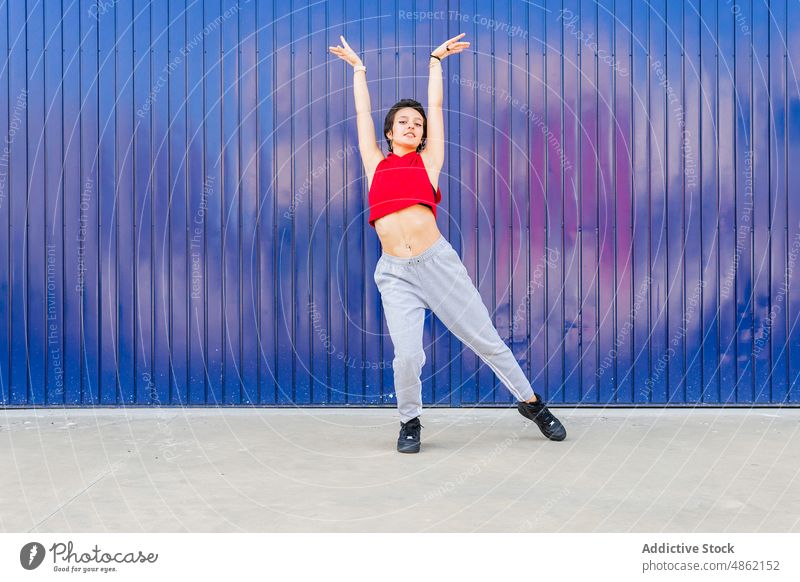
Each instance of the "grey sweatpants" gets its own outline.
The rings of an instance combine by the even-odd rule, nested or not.
[[[459,256],[443,235],[428,249],[415,257],[404,258],[382,253],[375,270],[374,279],[380,293],[390,336],[394,349],[393,365],[395,390],[401,422],[405,422],[421,414],[422,406],[420,374],[426,359],[423,347],[424,309],[429,308],[459,340],[473,350],[490,368],[519,401],[531,399],[535,393],[512,352],[499,335],[480,296]]]

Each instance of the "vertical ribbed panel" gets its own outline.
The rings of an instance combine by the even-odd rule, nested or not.
[[[358,149],[351,71],[327,51],[343,33],[367,65],[374,122],[380,137],[386,110],[403,96],[427,102],[427,56],[434,45],[465,31],[472,50],[444,61],[447,146],[438,226],[462,257],[498,327],[536,389],[552,402],[591,404],[771,404],[800,402],[800,280],[796,272],[800,248],[800,38],[788,24],[800,22],[799,3],[583,0],[424,2],[345,0],[333,2],[84,0],[78,3],[4,2],[0,8],[0,133],[4,138],[0,159],[0,403],[5,406],[112,405],[393,405],[392,348],[373,275],[381,246],[367,220],[367,191]],[[462,405],[511,402],[512,398],[491,371],[434,317],[426,318],[424,340],[428,358],[422,381],[425,404]]]

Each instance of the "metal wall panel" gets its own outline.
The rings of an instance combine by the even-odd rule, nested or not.
[[[5,136],[0,161],[0,398],[2,406],[183,405],[393,405],[392,346],[372,276],[381,246],[367,222],[366,183],[358,153],[351,71],[327,51],[343,33],[367,65],[375,125],[380,132],[386,110],[402,96],[426,101],[429,48],[464,31],[472,49],[444,62],[447,144],[438,226],[462,257],[501,333],[537,390],[553,403],[659,405],[756,405],[800,402],[800,295],[796,270],[800,241],[800,37],[788,32],[800,19],[799,2],[557,0],[442,2],[316,2],[88,0],[61,2],[27,0],[0,4],[0,134]],[[506,403],[513,399],[488,367],[429,314],[425,326],[424,403],[447,406]]]

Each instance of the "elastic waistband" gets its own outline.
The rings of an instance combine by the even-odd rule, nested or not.
[[[400,257],[388,254],[384,252],[381,255],[381,260],[392,264],[401,265],[412,265],[425,262],[436,256],[440,252],[451,245],[442,234],[438,240],[430,247],[418,255],[410,257]]]

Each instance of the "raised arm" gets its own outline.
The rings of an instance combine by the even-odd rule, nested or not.
[[[354,78],[353,83],[358,134],[359,149],[369,183],[378,164],[383,158],[383,154],[377,143],[374,125],[371,114],[371,106],[366,77],[366,70],[361,60],[341,34],[340,39],[343,46],[329,47],[330,52],[344,60],[354,68]]]
[[[444,163],[445,146],[443,112],[443,86],[441,61],[447,57],[461,52],[470,46],[469,42],[458,42],[466,33],[462,33],[443,43],[431,53],[429,65],[428,102],[426,142],[422,155],[429,170],[439,173]]]

